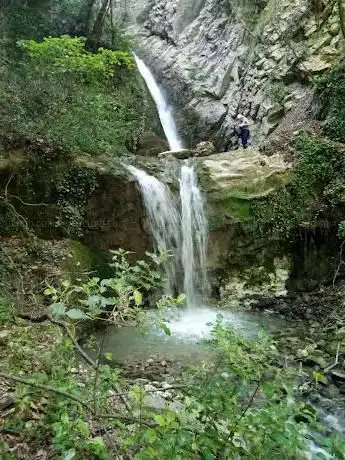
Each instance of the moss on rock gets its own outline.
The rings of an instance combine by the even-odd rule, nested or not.
[[[253,149],[235,151],[212,155],[198,161],[200,182],[206,197],[210,219],[215,224],[223,222],[244,222],[250,218],[250,205],[253,200],[267,196],[279,187],[289,181],[291,174],[289,165],[278,155],[267,157]]]

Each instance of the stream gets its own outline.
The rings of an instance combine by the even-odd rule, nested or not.
[[[173,383],[178,375],[185,367],[201,364],[205,361],[214,361],[217,355],[207,345],[204,340],[210,336],[213,324],[217,321],[217,316],[221,314],[223,323],[233,328],[246,339],[254,340],[262,333],[278,334],[288,327],[303,331],[306,325],[301,321],[289,321],[275,314],[204,306],[170,311],[168,315],[168,326],[172,335],[167,335],[154,325],[157,319],[157,312],[151,310],[146,313],[147,319],[143,331],[131,325],[121,328],[111,327],[96,334],[97,343],[103,343],[103,353],[112,353],[115,364],[123,368],[125,373],[140,383],[156,381]],[[321,433],[315,435],[324,439],[331,434],[336,432],[345,436],[345,398],[337,396],[333,398],[314,392],[305,398],[317,411],[325,426],[325,430]],[[334,458],[330,456],[317,444],[308,441],[310,449],[310,460]]]

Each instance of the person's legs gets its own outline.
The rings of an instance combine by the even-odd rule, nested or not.
[[[241,135],[242,145],[244,149],[247,149],[248,147],[248,143],[250,135],[249,129],[243,128],[241,130]]]

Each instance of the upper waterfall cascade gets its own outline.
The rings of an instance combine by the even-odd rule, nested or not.
[[[134,53],[133,53],[138,69],[140,73],[145,81],[148,88],[156,105],[162,126],[170,147],[170,150],[174,151],[183,150],[183,144],[179,136],[173,115],[172,108],[168,102],[162,90],[159,86],[153,74],[146,64]]]

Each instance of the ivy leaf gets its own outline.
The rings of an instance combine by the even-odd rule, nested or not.
[[[133,297],[136,305],[139,306],[142,304],[142,299],[143,301],[142,294],[137,290],[136,289],[133,293]]]
[[[71,309],[66,312],[66,314],[70,319],[74,320],[87,319],[88,317],[82,310],[78,309]]]
[[[155,422],[161,427],[164,427],[166,424],[164,417],[161,415],[155,415],[154,418]]]
[[[327,379],[323,373],[315,371],[313,371],[313,377],[317,383],[320,382],[325,384],[327,383]]]
[[[50,305],[49,308],[53,316],[57,317],[61,317],[65,315],[66,311],[66,306],[62,303],[54,303]]]
[[[51,286],[47,287],[44,291],[44,295],[48,295],[46,296],[53,294],[51,293],[56,293],[56,289],[54,287]]]
[[[161,326],[161,328],[166,335],[171,336],[171,331],[168,327],[163,321],[160,326]]]
[[[185,303],[186,299],[186,295],[182,293],[183,294],[179,294],[179,295],[176,300],[176,301],[178,304],[182,304]]]

